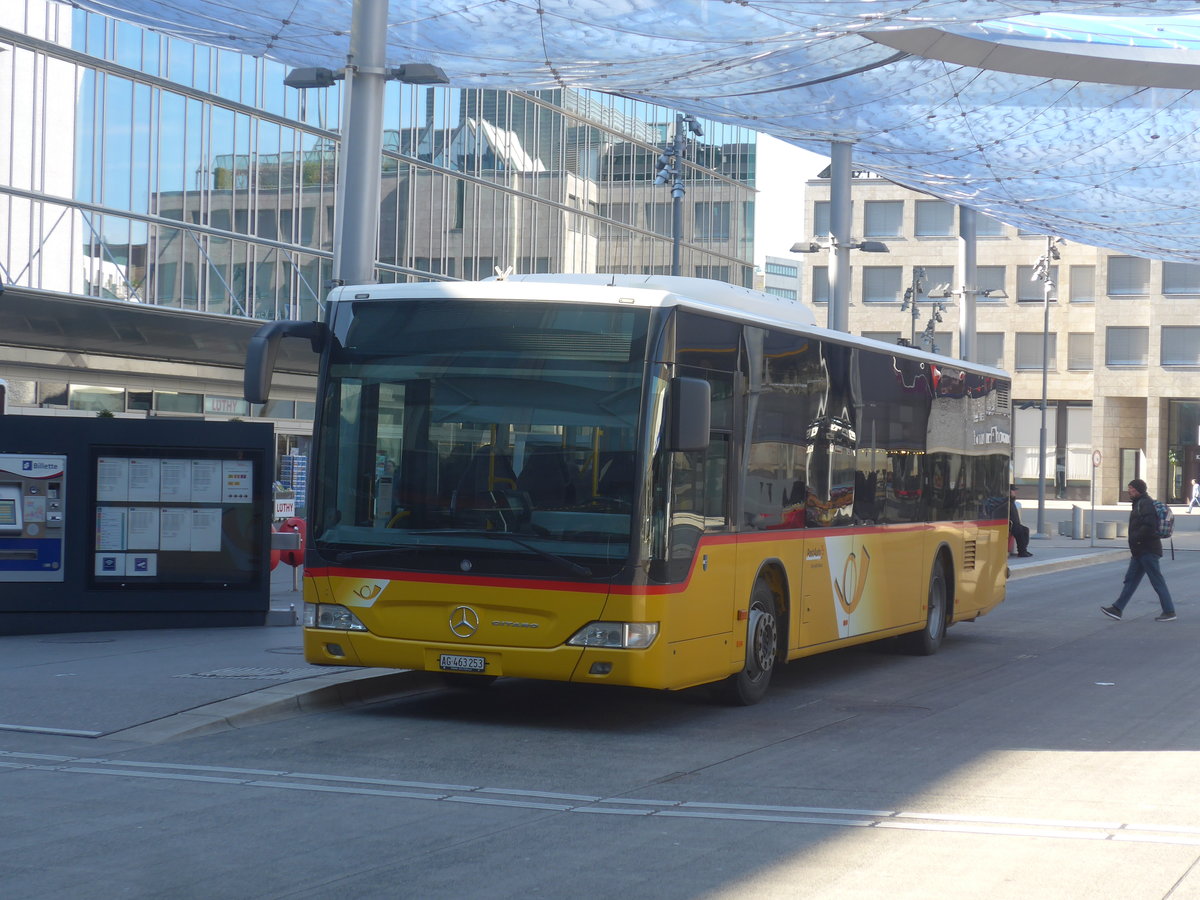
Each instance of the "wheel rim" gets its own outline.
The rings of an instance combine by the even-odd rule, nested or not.
[[[777,640],[777,628],[774,614],[757,606],[750,611],[750,643],[747,656],[749,674],[756,679],[769,672],[774,663]]]
[[[934,638],[939,636],[944,625],[944,615],[946,594],[945,583],[939,571],[932,579],[929,594],[929,605],[927,625],[928,634]]]

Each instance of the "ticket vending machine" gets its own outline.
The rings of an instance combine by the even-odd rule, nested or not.
[[[63,582],[66,455],[0,454],[0,582]]]

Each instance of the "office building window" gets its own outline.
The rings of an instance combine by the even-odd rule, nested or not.
[[[918,345],[926,351],[948,356],[952,354],[953,337],[952,332],[946,331],[935,331],[932,336],[932,344],[925,341],[918,334]]]
[[[1068,369],[1072,371],[1092,371],[1094,366],[1094,333],[1069,333],[1068,338]]]
[[[1093,302],[1095,298],[1095,265],[1072,265],[1069,269],[1069,302]]]
[[[976,233],[977,237],[1003,237],[1005,234],[1005,225],[993,217],[982,214],[976,214]]]
[[[693,204],[694,214],[694,235],[696,241],[727,241],[730,237],[730,227],[731,203],[727,201],[698,201]]]
[[[954,266],[925,266],[924,290],[926,295],[938,294],[940,288],[942,292],[948,293],[954,291],[956,287],[954,280]]]
[[[1006,266],[978,266],[976,273],[976,287],[979,292],[976,296],[979,301],[996,302],[1003,302],[1005,298]],[[984,291],[993,291],[996,296],[989,297],[985,296]]]
[[[1164,326],[1161,330],[1161,365],[1200,366],[1200,326]]]
[[[902,298],[902,267],[896,266],[868,266],[863,268],[863,300],[870,303],[889,302],[899,302]]]
[[[955,209],[952,204],[939,200],[917,200],[915,214],[915,234],[919,237],[949,237],[954,236],[954,213]]]
[[[1162,289],[1163,295],[1200,295],[1200,265],[1184,263],[1164,262],[1162,272],[1163,285]]]
[[[1113,256],[1108,258],[1107,294],[1111,296],[1145,296],[1149,294],[1150,276],[1150,261],[1145,259],[1125,256]]]
[[[786,265],[777,263],[767,262],[765,265],[765,273],[771,275],[776,275],[793,278],[798,277],[798,267],[793,265]]]
[[[978,332],[976,336],[976,361],[982,364],[1002,368],[1004,352],[1004,332]]]
[[[769,294],[790,300],[797,300],[797,294],[796,290],[770,286],[766,286],[764,291]]]
[[[1044,298],[1045,283],[1040,280],[1034,280],[1035,266],[1018,266],[1017,275],[1017,299],[1021,302],[1042,302]],[[1050,298],[1052,302],[1057,300],[1058,294],[1058,280],[1059,266],[1051,266],[1050,273],[1052,284]]]
[[[1106,329],[1106,364],[1110,366],[1130,366],[1143,367],[1147,365],[1149,333],[1148,326],[1111,326]]]
[[[1020,371],[1025,370],[1041,370],[1043,366],[1043,332],[1023,332],[1015,334],[1015,368]],[[1057,370],[1056,347],[1056,334],[1048,334],[1047,370],[1053,371]]]
[[[815,236],[822,236],[830,234],[830,201],[815,201],[813,211],[813,219],[812,234]]]
[[[860,334],[865,338],[871,339],[889,344],[898,344],[901,336],[899,331],[864,331]]]
[[[828,274],[828,267],[822,266],[812,268],[812,283],[810,295],[813,303],[828,303],[830,298],[830,290]]]
[[[903,217],[903,201],[867,201],[865,205],[864,222],[864,237],[900,237]]]

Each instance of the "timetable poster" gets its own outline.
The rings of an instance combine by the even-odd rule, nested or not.
[[[168,456],[151,456],[152,448],[106,448],[93,457],[95,477],[94,580],[97,584],[128,587],[135,578],[140,586],[171,585],[176,587],[250,584],[260,578],[267,558],[264,520],[269,518],[268,498],[260,497],[262,453],[247,458],[247,452],[180,448]]]

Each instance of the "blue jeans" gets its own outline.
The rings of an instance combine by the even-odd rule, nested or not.
[[[1171,596],[1160,570],[1160,558],[1150,553],[1132,556],[1125,575],[1122,592],[1114,604],[1117,609],[1123,611],[1132,595],[1142,580],[1143,575],[1148,576],[1151,584],[1158,596],[1164,614],[1174,614],[1175,610]]]

